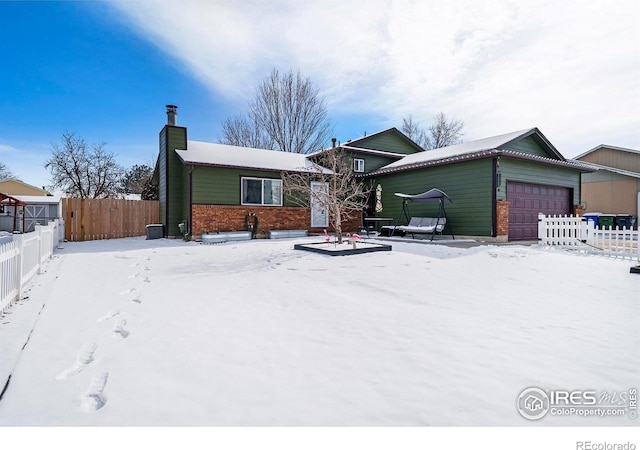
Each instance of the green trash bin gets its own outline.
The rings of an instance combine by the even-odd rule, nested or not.
[[[600,230],[601,229],[607,229],[610,227],[615,227],[615,216],[613,215],[607,215],[603,214],[598,217],[598,222]]]

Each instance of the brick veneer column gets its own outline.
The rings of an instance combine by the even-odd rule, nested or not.
[[[497,219],[496,229],[497,237],[504,237],[508,238],[509,230],[509,208],[510,202],[506,200],[498,200],[496,203],[496,221]]]

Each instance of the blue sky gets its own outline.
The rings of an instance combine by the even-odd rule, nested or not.
[[[272,68],[299,70],[319,88],[334,123],[335,136],[342,141],[402,124],[402,118],[410,115],[425,127],[439,111],[464,121],[466,141],[537,126],[566,157],[572,157],[603,143],[640,150],[640,3],[635,0],[605,1],[490,0],[445,2],[428,0],[326,0],[317,2],[246,0],[242,2],[186,1],[175,2],[145,1],[97,2],[0,2],[0,36],[4,63],[0,66],[0,160],[25,182],[39,186],[49,184],[49,175],[42,166],[63,132],[72,130],[90,143],[106,142],[124,167],[156,160],[158,133],[166,120],[164,104],[178,104],[178,124],[188,127],[189,139],[218,141],[221,120],[244,111],[257,86]]]

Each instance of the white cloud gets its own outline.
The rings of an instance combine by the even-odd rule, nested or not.
[[[636,0],[608,1],[484,1],[464,0],[453,2],[414,0],[326,1],[316,2],[250,0],[239,2],[114,2],[115,7],[131,20],[140,32],[187,67],[214,94],[244,104],[272,67],[298,69],[320,87],[332,113],[362,113],[378,116],[381,122],[399,126],[401,118],[409,115],[426,125],[439,110],[465,121],[468,140],[534,126],[538,126],[568,157],[601,143],[640,147],[640,32],[636,24],[640,9]]]
[[[0,144],[0,154],[3,154],[3,156],[7,154],[15,153],[17,150],[13,147],[9,145],[4,144]]]

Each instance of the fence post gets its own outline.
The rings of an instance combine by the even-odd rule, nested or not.
[[[545,236],[545,232],[544,221],[545,215],[539,212],[538,217],[538,241],[542,241],[542,244],[545,244],[544,238]]]
[[[24,235],[14,235],[13,239],[14,241],[18,240],[16,247],[17,251],[17,260],[16,275],[18,279],[18,299],[20,299],[22,295],[22,282],[24,274],[23,260],[24,254]]]
[[[37,273],[41,275],[41,267],[42,247],[41,230],[42,226],[38,224],[36,226],[35,224],[36,242],[37,268],[38,266]]]

